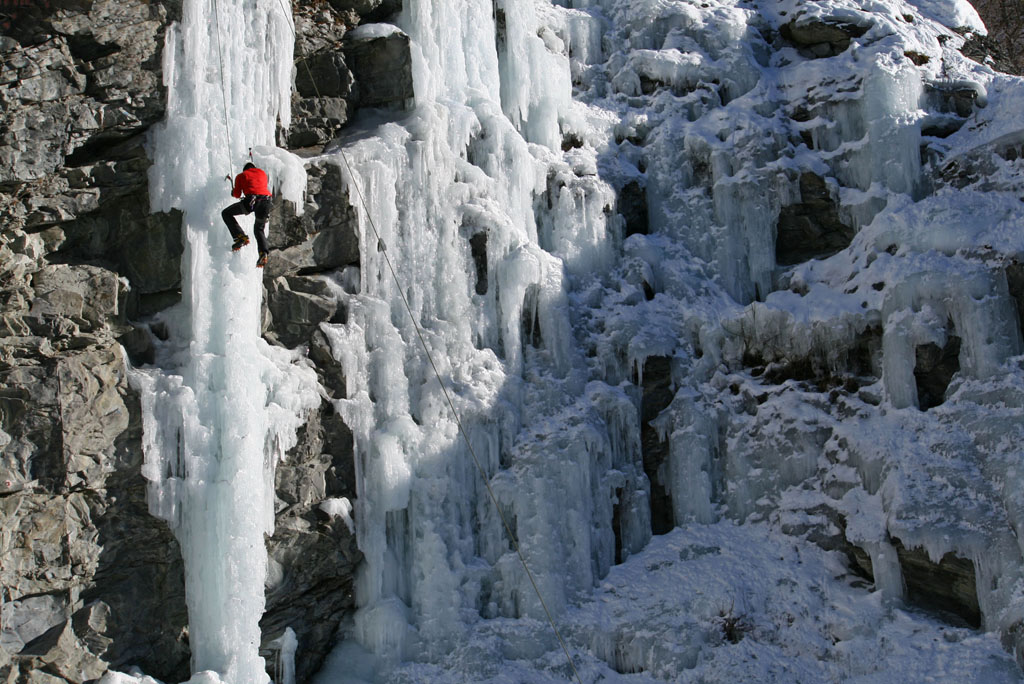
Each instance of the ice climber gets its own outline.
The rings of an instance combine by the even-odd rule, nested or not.
[[[272,196],[268,187],[268,178],[265,172],[251,163],[247,163],[240,174],[236,176],[231,195],[242,200],[229,206],[222,211],[222,217],[228,228],[233,239],[232,250],[237,251],[249,243],[249,238],[241,228],[235,218],[236,215],[255,213],[254,233],[259,254],[256,266],[260,268],[264,267],[267,261],[268,253],[264,228],[269,216],[272,202]]]

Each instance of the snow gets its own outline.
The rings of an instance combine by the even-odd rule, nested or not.
[[[350,38],[356,40],[364,40],[385,38],[400,32],[399,28],[393,24],[381,23],[367,23],[356,27],[346,34]]]
[[[319,509],[331,518],[340,517],[350,532],[354,532],[355,530],[351,515],[353,507],[349,499],[342,497],[340,498],[330,498],[326,499],[320,503]]]
[[[1005,267],[1022,254],[1022,161],[1005,151],[1024,141],[1023,82],[963,58],[953,26],[982,27],[965,1],[782,2],[635,0],[409,2],[395,21],[411,40],[416,107],[399,115],[367,114],[322,153],[341,170],[359,221],[361,263],[336,275],[332,291],[348,313],[347,323],[321,325],[348,385],[334,405],[354,434],[355,500],[327,500],[320,509],[353,527],[364,558],[355,581],[356,607],[317,683],[566,681],[572,675],[504,524],[508,524],[585,682],[885,681],[1018,682],[1021,674],[999,640],[1012,644],[1024,614],[1020,445],[1024,439],[1024,342]],[[218,177],[250,147],[288,198],[302,195],[301,162],[272,146],[274,108],[243,113],[245,88],[271,88],[268,100],[286,112],[287,90],[275,61],[290,62],[290,33],[271,7],[249,3],[255,20],[231,31],[264,30],[274,50],[260,63],[246,34],[225,42],[230,119],[253,122],[224,135],[213,29],[200,6],[187,3],[183,25],[170,33],[165,64],[173,107],[154,142],[154,208],[183,208],[189,260],[182,303],[158,369],[141,371],[151,509],[174,525],[185,551],[196,670],[212,668],[227,682],[267,681],[255,648],[266,564],[261,535],[272,532],[272,465],[291,444],[303,411],[319,402],[314,375],[300,354],[272,348],[258,339],[259,275],[230,252],[215,210],[226,200]],[[839,253],[784,268],[774,260],[780,210],[801,200],[800,175],[821,175],[828,198],[856,235]],[[974,564],[981,630],[912,606],[896,542],[937,562],[950,553]],[[958,367],[939,405],[922,411],[916,378],[918,347],[960,339]],[[853,24],[865,30],[844,51],[825,55],[786,43],[779,30],[790,21]],[[622,189],[631,182],[640,189],[649,229],[628,236]],[[663,384],[664,407],[646,426],[640,419],[646,382]],[[855,576],[845,553],[820,549],[813,540],[870,557],[874,582]],[[486,235],[486,279],[478,283],[470,239]],[[962,126],[944,137],[923,132],[938,120]],[[652,537],[655,507],[676,529]],[[241,493],[261,492],[256,510],[241,511]],[[371,24],[354,35],[389,35],[394,28]],[[950,104],[955,90],[968,100],[969,117]]]
[[[925,15],[951,28],[964,27],[970,28],[983,33],[987,33],[983,23],[974,8],[964,0],[909,0],[908,4],[917,8]]]
[[[847,573],[844,558],[764,526],[722,522],[712,525],[685,525],[652,540],[643,553],[613,568],[588,598],[566,612],[561,622],[583,682],[645,682],[668,681],[688,683],[771,682],[814,683],[830,681],[880,682],[905,681],[1005,683],[1021,681],[1016,665],[1005,654],[996,636],[946,624],[929,616],[885,601],[882,593],[859,589],[860,579]],[[478,622],[471,635],[436,664],[408,663],[390,672],[388,682],[564,682],[572,676],[548,626],[536,620],[498,620]],[[316,681],[348,684],[376,681],[370,668],[354,665],[367,657],[349,646]]]

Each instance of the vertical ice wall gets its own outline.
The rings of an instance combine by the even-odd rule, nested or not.
[[[569,59],[547,45],[537,13],[545,3],[405,2],[399,24],[412,37],[416,106],[412,113],[344,146],[345,159],[335,160],[366,200],[359,203],[362,253],[359,292],[347,295],[348,323],[323,326],[346,372],[349,393],[336,405],[354,432],[359,489],[355,514],[359,545],[366,557],[357,581],[356,640],[379,656],[438,658],[449,651],[476,616],[543,616],[543,612],[484,484],[491,486],[549,606],[556,611],[574,595],[588,590],[616,559],[614,492],[620,492],[624,555],[641,547],[650,533],[643,479],[636,469],[639,440],[631,397],[614,387],[590,386],[570,325],[571,273],[602,272],[616,230],[605,209],[613,200],[612,190],[583,165],[578,171],[562,159],[560,120],[570,107]],[[412,318],[422,327],[424,340],[453,399],[485,474],[479,474],[419,342]],[[394,264],[401,284],[395,284],[384,256]],[[404,291],[412,311],[411,319],[400,294]]]
[[[136,372],[135,381],[143,391],[146,468],[151,512],[167,520],[180,542],[184,563],[193,671],[215,670],[227,682],[245,684],[268,681],[259,652],[267,559],[263,536],[273,529],[273,474],[276,461],[293,442],[300,411],[316,403],[315,374],[280,349],[272,349],[260,338],[261,276],[253,246],[234,254],[219,211],[231,201],[229,177],[240,171],[252,146],[255,160],[294,201],[304,185],[303,168],[272,147],[276,124],[288,125],[293,37],[290,17],[276,0],[185,0],[181,20],[167,31],[163,71],[168,92],[167,117],[152,136],[151,198],[153,210],[181,209],[183,216],[182,302],[166,317],[172,335],[157,359],[161,368]],[[251,233],[251,220],[242,224]]]

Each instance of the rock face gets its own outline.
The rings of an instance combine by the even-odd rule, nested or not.
[[[273,251],[264,273],[269,276],[318,273],[352,264],[358,264],[359,258],[358,224],[355,211],[349,200],[347,188],[343,184],[340,169],[330,162],[312,162],[307,167],[307,198],[303,214],[297,217],[293,208],[287,203],[280,204],[271,215],[273,228],[268,237],[268,244]]]
[[[354,610],[353,579],[361,554],[356,547],[355,536],[342,519],[329,517],[317,505],[328,498],[355,497],[351,433],[326,400],[302,430],[299,443],[277,469],[278,512],[275,533],[267,542],[271,561],[266,594],[267,607],[261,623],[265,644],[291,626],[300,641],[295,673],[299,681],[306,681],[319,668],[324,656],[333,645],[337,628],[344,616]]]
[[[127,370],[118,338],[139,330],[137,346],[145,348],[149,332],[127,320],[159,310],[177,299],[180,276],[180,227],[177,216],[150,215],[144,138],[147,128],[162,117],[165,99],[160,70],[164,30],[179,10],[173,3],[95,1],[91,3],[51,2],[14,7],[11,27],[0,39],[4,85],[0,93],[0,205],[5,216],[0,237],[0,277],[4,306],[0,324],[0,496],[3,602],[0,672],[5,681],[82,681],[100,676],[109,667],[141,666],[154,676],[170,679],[188,676],[188,655],[181,553],[165,525],[147,514],[146,484],[141,475],[141,418],[138,398],[127,382]]]
[[[837,55],[845,51],[853,39],[864,35],[869,28],[839,19],[824,18],[826,19],[794,20],[780,27],[783,37],[814,57],[829,57]]]
[[[409,47],[409,37],[395,28],[392,32],[358,31],[346,37],[344,48],[347,62],[351,65],[355,78],[359,106],[392,109],[405,109],[413,99],[412,65]]]
[[[289,148],[321,146],[330,141],[336,131],[347,122],[354,108],[350,98],[353,78],[344,60],[340,44],[341,36],[359,20],[356,13],[335,8],[330,5],[317,7],[311,4],[298,9],[296,17],[295,72],[295,87],[292,100],[292,125],[288,131],[282,131],[279,137]]]
[[[105,155],[105,150],[136,135],[163,115],[165,97],[161,83],[160,64],[164,28],[177,11],[171,4],[142,2],[115,2],[99,0],[83,11],[78,2],[25,3],[13,10],[13,26],[0,43],[4,55],[3,100],[6,122],[0,138],[4,149],[0,155],[0,182],[15,185],[45,178],[64,166],[77,166]],[[89,197],[79,197],[80,206],[89,206]],[[39,217],[55,216],[52,206]]]
[[[1,464],[4,492],[0,494],[5,561],[0,572],[5,589],[3,647],[14,658],[10,667],[26,671],[37,669],[75,681],[68,668],[80,661],[93,678],[107,668],[137,664],[161,679],[188,674],[182,565],[177,545],[164,524],[147,513],[146,484],[141,475],[141,417],[138,399],[127,384],[124,359],[107,326],[93,334],[79,334],[62,338],[24,338],[20,357],[6,359],[0,372],[2,431],[7,444]],[[46,311],[40,318],[73,327],[72,318]],[[86,613],[106,616],[71,620]]]
[[[301,123],[290,130],[287,143],[292,147],[305,147],[326,143],[334,132],[348,120],[351,103],[346,99],[351,93],[353,81],[342,54],[334,49],[307,55],[297,60],[296,83],[296,92],[300,97],[294,108],[294,114]]]
[[[267,306],[272,317],[272,331],[267,333],[283,346],[292,347],[307,342],[321,322],[343,322],[344,311],[339,311],[338,305],[330,295],[328,287],[324,282],[316,279],[299,276],[282,276],[270,282],[267,289]]]
[[[305,681],[317,670],[333,643],[339,622],[355,608],[352,586],[355,568],[361,557],[348,524],[321,511],[320,504],[328,499],[355,498],[355,481],[352,434],[326,398],[299,433],[299,441],[277,470],[277,518],[274,536],[267,541],[271,568],[267,584],[267,607],[261,624],[266,652],[271,655],[269,644],[289,627],[295,631],[300,645],[295,664],[298,681]],[[358,222],[337,166],[316,161],[308,165],[306,205],[300,217],[288,203],[276,208],[268,241],[272,251],[264,275],[264,337],[272,343],[291,348],[306,346],[326,396],[332,399],[345,398],[343,369],[334,359],[319,324],[345,322],[346,311],[323,275],[360,264]]]
[[[837,204],[830,195],[825,179],[815,174],[806,172],[801,174],[799,182],[800,201],[783,207],[778,218],[776,246],[776,262],[781,265],[790,265],[816,258],[827,257],[847,247],[853,238],[854,230],[840,221]]]
[[[384,21],[401,9],[400,2],[373,0],[335,0],[325,5],[311,3],[297,9],[295,59],[295,89],[293,95],[293,123],[289,130],[281,132],[279,138],[290,148],[321,147],[330,141],[360,107],[405,110],[413,100],[412,64],[408,36],[390,24],[351,30],[364,21]]]

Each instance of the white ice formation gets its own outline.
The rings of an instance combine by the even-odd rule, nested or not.
[[[406,113],[365,118],[323,155],[342,169],[359,217],[362,255],[357,287],[349,272],[336,277],[349,321],[322,325],[349,384],[336,409],[354,432],[358,494],[352,515],[364,560],[357,579],[358,610],[318,682],[564,681],[570,674],[421,345],[414,319],[544,598],[564,630],[583,681],[788,682],[921,680],[1019,682],[1019,671],[1000,645],[1024,624],[1023,522],[1024,366],[1019,318],[1006,273],[1022,253],[1024,82],[962,57],[962,26],[982,29],[975,11],[964,1],[632,0],[406,0],[396,23],[412,40],[416,102]],[[172,107],[154,147],[155,206],[185,210],[190,262],[179,334],[191,342],[147,376],[147,456],[155,512],[173,522],[186,555],[190,612],[197,669],[214,669],[231,682],[262,680],[255,648],[265,560],[259,540],[272,522],[268,476],[311,394],[308,369],[258,339],[259,275],[224,252],[215,210],[223,198],[219,177],[248,144],[270,144],[275,114],[287,120],[287,75],[272,67],[290,61],[289,21],[266,2],[222,2],[246,17],[223,22],[229,120],[253,126],[224,137],[212,24],[192,2],[167,51]],[[906,584],[896,543],[938,562],[951,553],[974,566],[981,633],[901,608]],[[850,233],[847,243],[793,265],[779,266],[780,216],[809,201],[817,178],[821,202]],[[859,548],[872,563],[876,592],[851,586],[847,558],[809,543],[816,532]],[[922,396],[920,352],[950,349],[957,370],[936,396]],[[639,417],[654,386],[667,395],[647,427]],[[264,492],[258,511],[231,502],[252,491]],[[470,244],[485,237],[486,270],[479,269]],[[795,34],[808,26],[828,37],[801,44]],[[213,605],[233,576],[230,611]],[[647,212],[642,230],[628,222],[629,208]],[[348,506],[328,501],[326,513],[349,516]],[[243,111],[251,101],[277,103],[266,111]],[[261,99],[238,95],[271,84]],[[677,529],[652,539],[658,524]]]
[[[168,521],[181,546],[184,561],[193,672],[211,671],[231,683],[270,681],[259,653],[267,560],[264,535],[274,532],[274,465],[293,443],[304,412],[319,402],[314,371],[297,355],[269,345],[259,336],[262,292],[261,272],[254,268],[255,249],[232,253],[219,210],[231,203],[229,177],[240,171],[249,147],[278,190],[294,201],[300,200],[306,177],[301,163],[273,147],[276,122],[288,123],[291,91],[292,20],[280,3],[269,0],[184,1],[181,20],[167,31],[163,70],[168,91],[167,115],[152,139],[151,196],[154,210],[181,209],[186,250],[183,257],[182,302],[167,317],[170,343],[161,349],[157,369],[136,371],[133,380],[142,392],[150,512]]]

